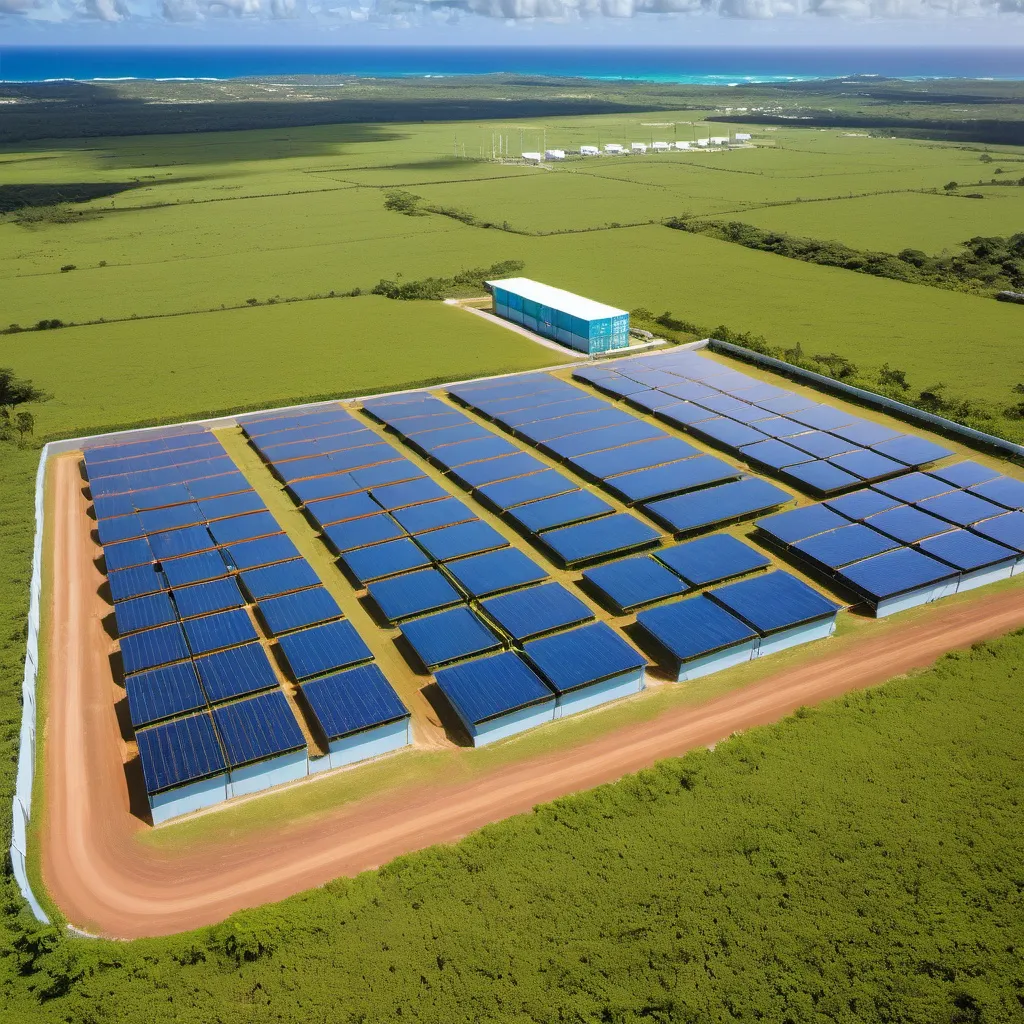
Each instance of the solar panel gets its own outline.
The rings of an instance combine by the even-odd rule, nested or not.
[[[304,683],[301,690],[328,742],[381,725],[409,717],[408,711],[378,666],[373,663]]]
[[[743,457],[753,462],[772,469],[781,469],[792,466],[813,461],[813,456],[777,439],[770,439],[741,448],[740,453]]]
[[[898,507],[902,502],[898,499],[889,496],[876,489],[867,488],[836,498],[831,498],[824,502],[825,506],[852,520],[862,520],[879,512]]]
[[[437,684],[462,721],[469,725],[477,725],[520,709],[554,701],[554,695],[536,673],[515,652],[507,651],[468,663],[439,670],[436,675]]]
[[[541,447],[560,458],[568,459],[617,447],[622,445],[645,440],[665,437],[664,431],[659,427],[630,417],[630,422],[576,433],[544,443]]]
[[[425,478],[371,489],[371,495],[385,510],[392,510],[449,496],[448,492],[432,480]]]
[[[949,566],[914,549],[904,547],[849,565],[839,576],[870,599],[881,600],[929,585],[933,585],[956,576],[958,572]]]
[[[736,479],[742,476],[741,471],[710,455],[700,455],[689,459],[618,476],[605,482],[605,486],[628,503],[633,504],[700,488],[708,485]]]
[[[931,470],[929,474],[958,487],[965,488],[994,479],[1000,475],[998,471],[974,461],[964,461],[945,468]]]
[[[429,565],[431,561],[410,538],[402,538],[381,544],[350,551],[342,555],[341,562],[356,581],[363,585],[376,580]]]
[[[178,483],[159,487],[134,490],[133,497],[133,503],[138,511],[142,511],[191,502],[193,497],[186,485]]]
[[[522,552],[513,548],[504,549],[475,555],[446,564],[446,568],[466,592],[473,597],[480,598],[546,579],[549,574]]]
[[[289,485],[305,480],[343,471],[348,468],[353,468],[335,462],[331,456],[324,454],[286,461],[273,467],[282,481]]]
[[[161,562],[161,566],[171,587],[178,587],[218,578],[227,574],[227,568],[219,551],[212,550],[167,560]]]
[[[392,445],[385,443],[375,443],[366,445],[341,452],[336,452],[328,456],[333,471],[350,472],[381,463],[385,463],[398,458],[398,453]]]
[[[951,485],[927,473],[918,472],[907,474],[875,485],[875,490],[898,499],[904,502],[911,503],[944,494],[954,489]]]
[[[147,794],[151,795],[183,784],[200,780],[224,771],[226,766],[209,712],[138,730],[136,737]]]
[[[320,585],[320,579],[309,564],[304,559],[298,558],[290,561],[265,566],[240,573],[240,578],[252,599],[256,601],[312,586]]]
[[[646,412],[653,412],[660,408],[677,403],[677,399],[663,391],[651,389],[632,394],[626,399],[629,404]]]
[[[199,502],[200,513],[203,519],[209,521],[240,515],[251,512],[261,511],[265,509],[265,505],[262,499],[254,490],[208,499]]]
[[[193,655],[205,654],[223,648],[235,646],[257,640],[258,635],[244,608],[236,608],[200,617],[185,620],[184,629]]]
[[[672,405],[659,407],[654,415],[659,419],[681,429],[687,429],[694,425],[712,421],[723,421],[709,410],[689,402],[679,402]],[[750,440],[758,440],[757,436]],[[762,438],[766,436],[762,434]]]
[[[529,642],[523,647],[528,660],[555,691],[560,694],[628,672],[646,668],[646,660],[604,622],[598,622]]]
[[[459,607],[404,623],[400,628],[404,638],[424,666],[430,670],[461,659],[498,649],[501,645],[499,639],[474,612],[464,607]]]
[[[405,530],[414,535],[465,522],[473,521],[478,518],[464,503],[453,497],[408,507],[394,512],[394,517]]]
[[[1001,507],[971,493],[964,491],[954,491],[917,502],[916,506],[922,510],[938,516],[960,526],[967,526],[998,515],[1003,511]]]
[[[268,510],[224,519],[211,524],[208,529],[218,544],[224,545],[281,533],[281,528]]]
[[[832,434],[821,431],[810,431],[789,438],[787,443],[820,459],[828,458],[852,451],[857,450],[857,446]]]
[[[438,411],[431,414],[406,417],[392,425],[404,436],[411,436],[419,432],[427,431],[448,426],[458,426],[465,422],[465,415],[458,411],[445,408],[444,411]]]
[[[103,555],[106,568],[108,572],[115,571],[147,563],[151,563],[156,560],[148,541],[144,537],[132,540],[128,540],[121,543],[104,545]]]
[[[245,602],[237,583],[233,577],[225,577],[205,583],[173,590],[172,594],[180,617],[186,618],[243,606]]]
[[[820,504],[815,504],[778,513],[756,521],[755,526],[772,537],[785,544],[791,544],[815,535],[847,525],[848,521],[836,512]]]
[[[638,442],[576,458],[571,461],[580,471],[594,479],[601,480],[620,474],[687,459],[700,454],[693,446],[678,438],[665,436],[661,438]]]
[[[166,589],[167,583],[162,573],[152,564],[144,564],[113,572],[109,572],[107,577],[113,601],[121,601]]]
[[[324,587],[318,586],[294,593],[261,601],[258,606],[259,611],[270,632],[275,635],[343,616],[342,612],[336,601]]]
[[[692,586],[698,587],[716,583],[760,569],[770,565],[769,559],[737,538],[727,534],[714,534],[656,551],[654,556]]]
[[[156,593],[123,601],[114,602],[114,610],[118,634],[122,636],[126,634],[148,629],[177,621],[177,614],[166,591],[161,591]]]
[[[332,497],[355,492],[361,490],[361,485],[356,482],[351,474],[343,473],[333,473],[323,477],[294,483],[289,485],[288,490],[296,500],[303,504],[318,499]]]
[[[729,449],[735,449],[767,439],[765,435],[754,428],[723,417],[717,417],[688,425],[691,431],[704,439],[718,444]],[[664,414],[665,410],[660,410],[659,414]]]
[[[791,393],[776,398],[756,401],[761,408],[783,415],[790,416],[797,411],[809,409],[817,404],[812,398]]]
[[[864,521],[868,525],[906,544],[910,544],[952,529],[950,523],[911,506],[903,506],[873,515]]]
[[[1013,511],[979,523],[972,527],[973,531],[998,542],[1020,553],[1024,553],[1024,513]]]
[[[633,417],[627,413],[613,408],[609,408],[601,411],[587,412],[531,424],[520,428],[516,433],[536,444],[551,442],[556,439],[569,435],[611,426],[621,426],[635,421]]]
[[[798,422],[817,429],[830,431],[853,423],[858,418],[853,415],[824,404],[817,404],[789,413],[790,417]]]
[[[492,435],[485,438],[469,440],[432,451],[432,457],[443,465],[450,468],[505,455],[517,454],[519,448],[500,438]]]
[[[1024,482],[1016,479],[1004,476],[1000,476],[993,479],[971,487],[970,493],[975,494],[1006,508],[1018,510],[1024,508]]]
[[[277,535],[233,544],[224,549],[232,564],[239,570],[250,569],[295,558],[299,553],[293,542],[284,534]]]
[[[796,551],[827,569],[836,569],[862,559],[899,547],[898,542],[862,524],[851,524],[796,542],[793,546]]]
[[[828,460],[832,465],[854,476],[866,481],[881,479],[904,471],[904,465],[873,450],[862,449],[849,452],[833,457]]]
[[[587,570],[583,574],[585,580],[618,612],[626,613],[646,604],[684,594],[687,589],[680,577],[650,556],[638,556]]]
[[[252,643],[195,658],[194,663],[209,702],[215,703],[278,686],[278,681],[265,649],[258,643]]]
[[[251,486],[243,474],[236,470],[205,478],[191,480],[188,484],[189,494],[196,500],[202,500],[220,497],[251,490]]]
[[[779,472],[782,476],[793,481],[804,490],[820,496],[826,496],[861,485],[863,480],[825,461],[814,461],[789,467]]]
[[[98,520],[132,514],[135,510],[130,494],[121,494],[116,496],[94,498],[93,504],[95,514]]]
[[[594,387],[610,395],[617,397],[623,397],[646,389],[647,385],[634,381],[620,375],[616,377],[606,377],[592,382]]]
[[[859,447],[868,447],[904,436],[901,432],[874,422],[857,419],[844,426],[833,428],[833,433]]]
[[[575,392],[573,396],[568,396],[562,401],[525,408],[500,414],[494,418],[507,427],[514,430],[532,423],[585,413],[604,411],[608,409],[608,403],[603,399]]]
[[[301,680],[373,659],[373,655],[352,624],[346,620],[339,620],[281,636],[278,643],[295,678]]]
[[[158,560],[171,559],[214,548],[215,544],[205,526],[193,526],[176,530],[150,535],[150,545]]]
[[[416,435],[410,442],[417,449],[424,452],[437,452],[442,458],[446,453],[437,451],[445,447],[476,439],[485,439],[495,437],[492,433],[476,423],[466,420],[461,425],[429,430]]]
[[[693,381],[687,381],[664,386],[660,390],[678,400],[697,403],[704,399],[711,398],[719,394],[717,390],[704,384]]]
[[[576,484],[557,470],[549,469],[542,472],[485,486],[479,489],[478,494],[496,508],[504,510],[532,501],[538,500],[579,489]]]
[[[380,513],[381,509],[365,492],[356,492],[347,495],[314,501],[306,505],[306,511],[321,528],[334,524]]]
[[[482,609],[506,633],[518,644],[547,633],[593,620],[594,616],[586,604],[559,583],[550,582],[486,599],[481,604]]]
[[[177,664],[149,670],[126,677],[124,682],[132,725],[137,728],[162,719],[169,718],[205,707],[206,698],[200,687],[195,669],[191,662],[182,662]]]
[[[917,466],[929,463],[953,454],[952,451],[924,438],[907,435],[873,445],[871,449],[885,456],[911,466]]]
[[[97,531],[100,541],[104,546],[115,543],[140,537],[146,532],[141,519],[137,514],[131,514],[97,521]]]
[[[510,518],[528,532],[537,533],[548,529],[594,518],[613,512],[615,508],[590,491],[576,490],[564,494],[519,506],[510,514]]]
[[[772,417],[765,419],[761,419],[757,422],[756,429],[772,438],[787,439],[790,444],[800,447],[795,440],[788,440],[805,434],[808,428],[806,426],[784,417]]]
[[[393,483],[399,483],[421,478],[426,475],[416,465],[404,458],[400,458],[393,461],[352,471],[350,475],[355,484],[362,488],[378,487]]]
[[[443,574],[438,569],[428,568],[422,570],[372,583],[368,587],[369,593],[387,620],[393,623],[412,616],[461,604],[463,599]]]
[[[542,541],[567,567],[618,553],[626,553],[658,542],[661,538],[657,530],[628,513],[617,513],[612,515],[545,532],[541,537]]]
[[[761,479],[747,478],[740,480],[648,503],[643,506],[648,513],[665,524],[675,533],[683,533],[755,514],[792,500],[788,493]]]
[[[126,675],[189,658],[190,655],[180,623],[173,623],[125,636],[120,639],[120,646],[123,668]]]
[[[777,570],[725,585],[709,592],[709,596],[765,636],[774,632],[836,615],[840,607],[797,578],[781,570]]]
[[[696,403],[717,413],[741,423],[748,424],[770,417],[770,413],[740,400],[730,395],[721,394],[705,399],[701,399]]]
[[[213,709],[213,716],[224,746],[229,766],[233,768],[305,748],[305,740],[283,691],[277,690]]]
[[[964,572],[969,572],[1007,562],[1015,562],[1018,556],[1017,552],[967,530],[957,530],[922,541],[919,546],[924,553],[941,560]]]
[[[170,531],[202,524],[204,520],[201,509],[197,503],[190,502],[185,504],[164,508],[143,511],[138,514],[138,519],[146,533],[151,535],[166,531]]]
[[[386,512],[328,526],[323,531],[336,551],[341,553],[395,539],[405,536],[405,530],[401,527]]]
[[[758,635],[746,624],[706,596],[700,595],[693,598],[642,611],[637,616],[637,625],[662,648],[681,664],[752,640]]]
[[[443,562],[462,556],[506,547],[510,544],[500,533],[481,520],[440,529],[423,535],[418,538],[419,545],[435,560]]]
[[[476,488],[500,481],[547,469],[546,465],[535,457],[524,452],[461,466],[452,476],[469,488]]]

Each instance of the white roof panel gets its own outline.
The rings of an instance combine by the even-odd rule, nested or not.
[[[525,278],[514,278],[484,282],[490,287],[498,287],[586,321],[628,315],[628,312],[575,294],[567,291]]]

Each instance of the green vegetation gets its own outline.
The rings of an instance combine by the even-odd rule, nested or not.
[[[478,296],[486,291],[485,282],[490,279],[497,279],[513,276],[524,269],[523,261],[507,260],[486,268],[476,268],[464,271],[450,277],[401,282],[382,280],[373,288],[372,293],[399,300],[435,300],[451,297],[463,297]]]

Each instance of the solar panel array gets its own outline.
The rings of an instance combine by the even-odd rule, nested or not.
[[[209,775],[204,766],[217,765],[216,772],[304,747],[305,741],[268,654],[267,638],[275,637],[290,665],[290,645],[311,647],[323,672],[338,671],[373,658],[333,599],[211,432],[196,430],[86,449],[84,460],[113,603],[128,702],[149,793]]]
[[[1015,569],[1024,557],[1024,484],[973,462],[964,462],[930,472],[916,472],[823,502],[779,513],[757,521],[757,530],[775,544],[841,584],[846,585],[872,604],[921,588],[960,583],[974,574],[997,567]]]

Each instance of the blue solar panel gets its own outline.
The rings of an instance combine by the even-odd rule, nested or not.
[[[675,533],[681,533],[752,515],[792,500],[788,493],[762,479],[748,478],[737,481],[649,503],[643,506],[647,512],[665,524]]]
[[[186,618],[243,606],[245,602],[237,583],[233,577],[225,577],[205,583],[173,590],[172,594],[180,616]]]
[[[248,491],[235,494],[203,500],[199,504],[201,514],[204,519],[209,521],[265,510],[265,505],[262,499],[255,491]]]
[[[828,569],[836,569],[862,559],[899,547],[898,542],[862,524],[851,524],[796,542],[793,546],[796,551]]]
[[[209,530],[218,544],[225,545],[241,541],[282,533],[281,528],[269,510],[223,519],[209,525]]]
[[[299,552],[292,541],[284,534],[245,541],[228,546],[224,550],[233,565],[239,570],[250,569],[291,559],[298,556]]]
[[[341,553],[405,536],[405,532],[386,512],[332,525],[325,528],[324,533],[335,549]]]
[[[551,582],[490,598],[482,602],[481,606],[490,618],[515,641],[519,643],[553,631],[591,621],[595,617],[587,605],[559,583]]]
[[[885,510],[897,507],[901,504],[900,500],[884,494],[876,489],[866,488],[843,496],[829,499],[824,502],[825,506],[852,520],[858,521]]]
[[[714,456],[700,455],[694,458],[621,475],[605,482],[607,488],[631,504],[692,490],[709,485],[739,478],[742,473]]]
[[[125,601],[115,602],[114,607],[116,624],[119,636],[171,623],[177,621],[177,614],[166,591],[155,593]]]
[[[975,494],[1006,508],[1015,510],[1024,509],[1024,482],[1016,479],[1004,476],[999,476],[989,481],[970,487],[970,493]]]
[[[318,586],[294,593],[264,600],[259,603],[259,610],[270,632],[275,635],[342,616],[342,612],[336,601],[325,588]]]
[[[950,523],[913,507],[903,506],[873,515],[865,520],[866,524],[906,544],[915,543],[928,537],[949,531],[952,527]]]
[[[605,623],[599,622],[529,642],[523,647],[528,659],[556,692],[560,694],[628,672],[644,668],[647,661]]]
[[[174,623],[122,637],[120,641],[123,668],[126,675],[173,662],[187,659],[190,655],[180,623]]]
[[[973,531],[998,542],[1019,552],[1024,554],[1024,513],[1013,511],[979,523],[972,527]]]
[[[761,419],[755,424],[757,429],[771,438],[786,439],[788,443],[800,447],[794,439],[806,433],[807,427],[785,417],[771,417],[766,419]]]
[[[757,403],[761,408],[791,417],[793,413],[811,408],[817,404],[812,398],[788,393],[780,397],[764,400],[758,399]]]
[[[469,663],[439,670],[436,675],[437,684],[464,723],[468,725],[476,725],[523,708],[554,701],[554,694],[528,665],[514,652],[508,651]]]
[[[851,424],[856,421],[857,417],[849,413],[843,412],[831,406],[820,404],[807,407],[789,414],[792,419],[811,427],[822,430],[833,430]]]
[[[785,544],[791,544],[817,534],[848,525],[848,521],[836,512],[819,504],[783,511],[756,521],[755,525],[769,535]]]
[[[418,539],[419,544],[434,559],[442,562],[458,557],[510,546],[509,542],[499,533],[481,520],[445,528],[422,535]]]
[[[372,583],[368,587],[369,593],[388,621],[397,622],[410,616],[438,610],[463,603],[462,597],[439,570],[432,568],[422,570]]]
[[[955,531],[922,541],[919,546],[924,553],[941,560],[964,572],[985,568],[1007,562],[1015,562],[1018,556],[1017,552],[967,530],[955,530]]]
[[[763,568],[771,564],[769,559],[740,540],[728,534],[714,534],[656,551],[653,555],[692,586],[703,586],[719,582]]]
[[[616,397],[623,397],[646,389],[647,385],[634,381],[622,376],[605,377],[591,383],[598,389]]]
[[[158,571],[153,564],[144,564],[107,574],[111,595],[114,601],[124,600],[166,589],[167,584],[162,573]]]
[[[345,619],[320,625],[280,637],[278,643],[295,678],[300,680],[357,664],[372,659],[373,655],[352,624]]]
[[[899,499],[903,502],[911,503],[943,494],[953,490],[953,486],[929,474],[918,472],[904,475],[875,485],[875,490],[889,496]]]
[[[900,548],[848,566],[838,575],[870,599],[881,600],[956,577],[957,573],[953,568],[912,548]]]
[[[278,680],[267,654],[259,643],[251,643],[243,646],[196,658],[194,663],[209,701],[213,703],[278,686]]]
[[[514,455],[510,455],[462,466],[452,475],[467,487],[476,488],[492,483],[543,470],[548,467],[536,457],[524,452],[520,452]]]
[[[628,513],[618,513],[609,516],[548,531],[541,538],[546,546],[554,552],[564,564],[568,566],[619,553],[624,553],[656,543],[661,538],[657,530]]]
[[[765,435],[754,428],[730,419],[722,417],[717,417],[690,425],[690,430],[699,436],[730,449],[735,449],[767,439]]]
[[[306,503],[314,500],[352,493],[362,489],[361,485],[356,482],[351,474],[344,473],[335,473],[311,480],[296,482],[288,487],[289,492],[301,503]]]
[[[302,684],[301,691],[328,741],[409,717],[408,711],[378,666],[374,664],[368,664]]]
[[[410,442],[416,448],[424,452],[436,452],[440,458],[446,454],[436,450],[449,446],[472,440],[491,438],[495,436],[483,427],[470,421],[465,421],[459,425],[430,430],[417,434]]]
[[[193,654],[197,655],[258,640],[258,635],[244,608],[236,608],[204,616],[185,620],[184,629]]]
[[[592,383],[605,378],[618,376],[617,371],[609,367],[585,367],[574,370],[572,376],[574,380],[580,380],[588,383]]]
[[[905,468],[903,464],[887,457],[873,450],[863,449],[845,453],[830,458],[829,463],[863,480],[870,481],[903,472]]]
[[[687,429],[695,425],[713,421],[717,423],[730,423],[734,422],[717,416],[709,410],[689,402],[679,402],[672,405],[659,407],[656,412],[657,418],[679,428]],[[766,436],[757,432],[758,436],[753,436],[750,440],[757,440]]]
[[[465,415],[459,411],[449,409],[442,404],[442,408],[425,415],[416,415],[402,418],[400,421],[396,421],[393,425],[403,436],[412,436],[418,433],[438,429],[449,426],[458,426],[465,423]]]
[[[763,636],[784,629],[836,615],[841,606],[821,595],[806,583],[783,571],[778,570],[726,585],[709,592],[710,596],[729,611],[745,621]]]
[[[350,475],[355,484],[362,488],[380,487],[389,484],[403,482],[421,478],[426,475],[415,464],[404,458],[399,458],[394,461],[352,471]]]
[[[546,579],[549,574],[522,552],[512,547],[473,556],[446,564],[446,568],[467,593],[474,597],[479,598]]]
[[[706,385],[693,381],[687,381],[663,386],[659,389],[678,400],[689,402],[696,402],[713,397],[719,394],[717,390]]]
[[[191,662],[183,662],[146,671],[124,678],[132,725],[137,728],[150,723],[205,707],[206,698],[200,687],[195,669]]]
[[[576,433],[545,443],[542,447],[556,456],[567,459],[601,451],[644,440],[661,438],[665,436],[664,431],[659,427],[630,417],[630,422]]]
[[[519,429],[517,433],[535,443],[546,443],[565,436],[606,427],[625,425],[635,421],[634,417],[625,412],[612,408],[600,411],[586,412],[530,424]]]
[[[224,746],[229,766],[233,768],[305,748],[305,740],[283,692],[276,690],[214,709],[213,716]]]
[[[809,454],[778,439],[770,439],[740,448],[740,454],[746,459],[772,469],[781,469],[792,466],[813,461],[813,457]]]
[[[505,455],[517,454],[519,448],[498,437],[490,436],[488,437],[465,441],[436,450],[432,454],[433,458],[446,467],[452,468]]]
[[[257,601],[266,598],[320,584],[320,579],[309,564],[304,559],[298,558],[289,561],[266,566],[240,573],[240,578],[251,597]]]
[[[200,506],[193,501],[185,504],[164,508],[143,511],[138,514],[138,519],[147,535],[202,524],[204,519]]]
[[[917,502],[917,508],[938,516],[960,526],[967,526],[998,515],[1004,511],[1001,507],[971,493],[963,491],[954,491]]]
[[[379,513],[381,508],[365,492],[356,492],[351,494],[311,502],[306,505],[307,512],[321,528],[332,524],[351,520]]]
[[[392,445],[385,443],[375,443],[366,445],[341,452],[332,453],[329,457],[333,471],[349,472],[398,459],[398,453]]]
[[[478,518],[464,503],[454,498],[446,498],[439,501],[426,503],[395,511],[393,516],[405,530],[414,535],[457,524],[472,521]]]
[[[803,489],[820,496],[826,496],[844,490],[861,485],[863,481],[857,477],[825,461],[815,461],[788,467],[780,473],[785,477],[794,481]]]
[[[342,563],[357,582],[364,585],[375,580],[429,565],[431,561],[409,537],[383,543],[346,552],[341,558]]]
[[[189,481],[188,489],[192,497],[197,500],[211,499],[251,490],[251,486],[243,474],[237,471],[232,471],[205,478]]]
[[[595,479],[601,480],[620,474],[687,459],[700,454],[693,446],[678,438],[663,436],[662,438],[638,442],[580,457],[571,460],[574,465],[585,474]]]
[[[578,489],[576,484],[557,470],[549,469],[542,472],[493,484],[480,488],[478,493],[496,508],[505,510],[532,501],[550,497]]]
[[[952,455],[952,451],[926,439],[907,435],[872,445],[873,450],[885,456],[911,466],[919,466]]]
[[[974,461],[964,461],[945,468],[931,470],[929,474],[958,487],[965,488],[994,479],[1000,475],[998,471]]]
[[[769,418],[770,414],[764,410],[740,400],[730,395],[724,394],[702,399],[695,403],[743,424],[750,424],[758,420]]]
[[[134,566],[152,562],[156,560],[148,541],[145,537],[114,544],[105,544],[103,553],[105,565],[108,572],[116,571]]]
[[[97,531],[100,541],[104,546],[122,541],[140,537],[145,533],[145,527],[140,517],[134,514],[97,521]]]
[[[857,446],[832,434],[819,431],[810,431],[788,438],[787,443],[820,459],[835,456],[852,451],[857,450]]]
[[[109,497],[95,498],[93,502],[95,515],[99,520],[131,514],[136,510],[129,494],[122,494]]]
[[[429,670],[460,659],[498,649],[501,645],[498,638],[475,613],[464,607],[459,607],[407,622],[400,627],[403,636],[424,666]]]
[[[171,587],[178,587],[213,579],[227,575],[227,568],[221,555],[217,550],[212,550],[164,561],[160,564]]]
[[[832,428],[833,433],[859,447],[868,447],[904,436],[900,431],[872,422],[858,419],[844,426]]]
[[[432,480],[424,478],[407,482],[372,488],[371,496],[387,511],[450,496],[448,492]]]
[[[136,737],[147,793],[151,795],[173,787],[211,776],[224,771],[226,766],[210,714],[203,713],[137,731]]]
[[[579,490],[519,506],[510,514],[510,518],[529,532],[537,533],[552,528],[590,519],[613,512],[614,508],[596,495],[588,491]]]
[[[205,526],[194,526],[181,529],[150,535],[150,545],[158,560],[171,559],[211,549],[216,546]]]
[[[632,394],[626,399],[629,404],[646,412],[653,412],[665,406],[677,404],[678,399],[659,390],[652,389]]]
[[[704,595],[643,611],[637,615],[637,625],[675,659],[682,663],[753,640],[757,635],[749,626]]]
[[[511,429],[516,429],[541,420],[548,420],[585,413],[604,411],[608,408],[608,403],[602,399],[576,392],[560,401],[503,413],[495,417],[497,421]]]
[[[638,556],[587,570],[583,573],[584,579],[606,599],[617,612],[624,613],[646,604],[684,594],[687,589],[680,577],[649,556]]]
[[[348,467],[337,464],[333,461],[331,456],[326,454],[286,461],[274,467],[279,477],[287,484],[291,485],[300,481],[343,471]]]

